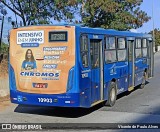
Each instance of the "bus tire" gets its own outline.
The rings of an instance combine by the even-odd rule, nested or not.
[[[144,88],[146,83],[147,73],[145,71],[143,74],[142,82],[140,86],[141,90],[142,89]]]
[[[105,104],[105,105],[110,107],[114,106],[114,105],[116,101],[117,96],[117,92],[116,83],[115,82],[111,82],[110,85],[108,92],[108,99]]]

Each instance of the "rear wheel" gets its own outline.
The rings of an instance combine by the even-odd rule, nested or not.
[[[117,96],[116,82],[115,84],[115,82],[111,82],[108,93],[108,99],[106,103],[104,104],[111,107],[115,104]]]
[[[142,89],[145,87],[147,76],[147,72],[145,71],[142,78],[142,82],[140,86],[141,90]]]

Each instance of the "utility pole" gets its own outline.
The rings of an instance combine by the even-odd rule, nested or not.
[[[153,52],[155,52],[155,32],[154,29],[155,31],[154,22],[154,10],[153,12],[154,6],[154,0],[152,0],[152,16],[153,26],[153,30],[152,34],[153,38]]]
[[[2,18],[1,28],[0,41],[0,55],[1,53],[2,40],[3,28],[4,18],[4,14]]]

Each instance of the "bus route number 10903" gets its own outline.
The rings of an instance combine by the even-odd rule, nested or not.
[[[52,98],[38,98],[38,102],[45,103],[52,103],[52,101],[53,103]]]

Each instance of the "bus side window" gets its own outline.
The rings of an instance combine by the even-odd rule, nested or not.
[[[82,35],[84,36],[81,36],[81,40],[80,43],[81,41],[80,45],[82,46],[80,46],[81,50],[80,48],[82,62],[83,67],[88,67],[89,66],[88,59],[88,39],[86,35]]]
[[[110,51],[105,51],[105,62],[108,63],[116,62],[117,61],[116,56],[116,50],[108,50]]]
[[[133,50],[132,46],[132,42],[130,41],[128,41],[129,49],[129,54],[128,58],[129,56],[129,61],[132,61],[132,55],[134,50]]]
[[[98,55],[95,55],[94,65],[94,69],[95,68],[99,67],[99,59]]]
[[[117,39],[118,45],[118,51],[117,49],[118,55],[118,61],[126,61],[127,57],[126,46],[125,38],[119,38]]]
[[[142,53],[140,52],[142,52],[141,47],[141,39],[136,39],[136,47],[135,52],[136,58],[138,58],[142,57]]]
[[[115,37],[106,37],[106,39],[105,43],[106,41],[105,46],[105,62],[108,63],[112,63],[117,61],[116,52],[116,44]]]
[[[85,52],[82,56],[82,61],[83,67],[88,67],[88,56]]]
[[[100,61],[99,55],[100,57],[100,49],[99,44],[100,46],[100,41],[98,40],[91,40],[90,43],[90,51],[91,61],[91,65],[92,69],[97,68],[101,67],[100,66],[99,59]]]
[[[143,39],[142,42],[142,53],[143,57],[147,57],[147,39]]]

